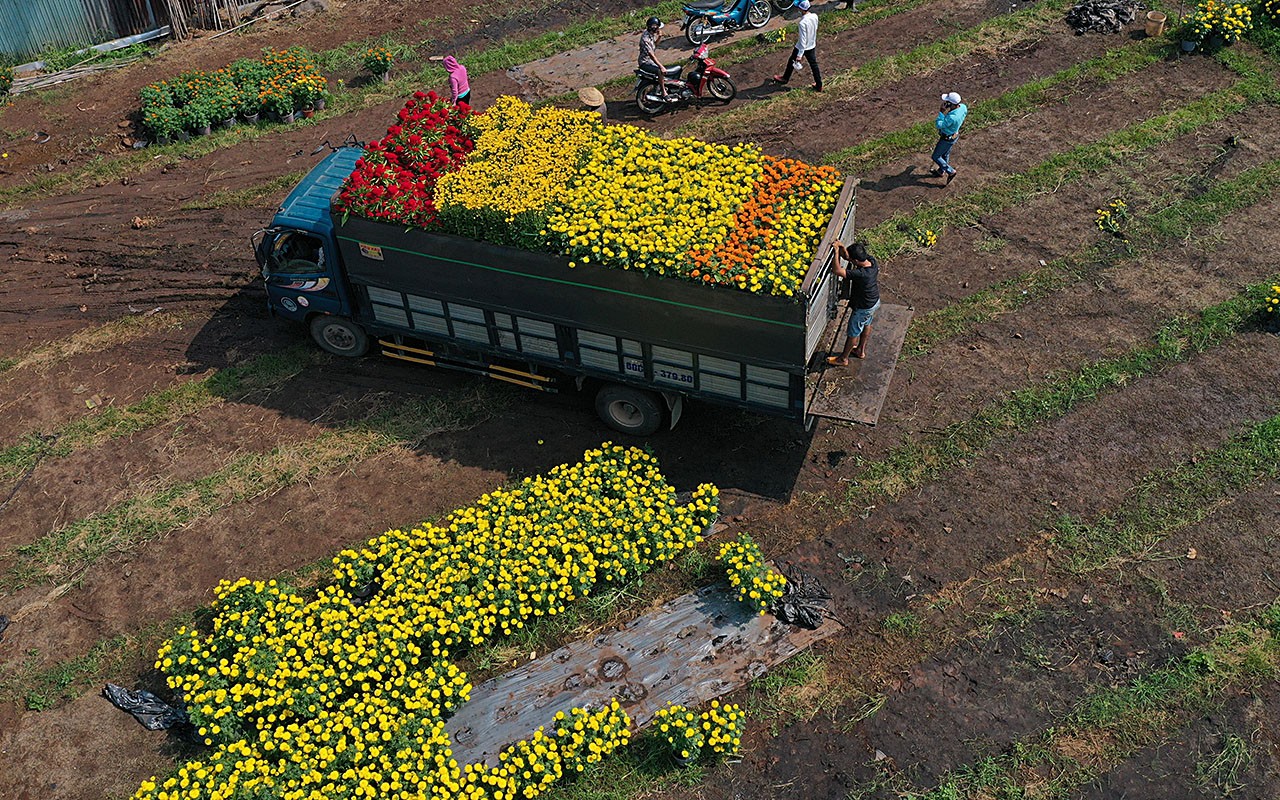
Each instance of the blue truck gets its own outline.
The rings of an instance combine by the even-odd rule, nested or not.
[[[270,225],[253,236],[254,253],[263,272],[271,314],[306,324],[317,345],[336,355],[358,357],[373,349],[394,359],[469,372],[541,391],[590,391],[600,418],[616,431],[643,436],[679,421],[685,399],[730,406],[811,424],[816,416],[839,416],[839,412],[816,413],[812,400],[821,377],[819,346],[830,345],[839,313],[831,243],[853,238],[856,180],[849,179],[796,298],[780,298],[595,266],[570,267],[568,257],[528,251],[341,214],[333,210],[333,199],[363,150],[346,146],[327,155],[285,199]]]

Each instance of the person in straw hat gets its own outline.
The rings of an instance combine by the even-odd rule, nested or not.
[[[590,109],[598,112],[602,118],[607,120],[606,105],[606,101],[602,93],[598,88],[593,86],[582,88],[578,90],[578,96],[583,105]]]

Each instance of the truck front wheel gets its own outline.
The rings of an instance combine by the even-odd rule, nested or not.
[[[359,325],[345,318],[321,314],[313,319],[310,326],[312,337],[321,348],[336,355],[348,357],[360,357],[368,351],[369,343],[368,336]]]
[[[662,402],[660,397],[655,393],[615,384],[602,387],[596,395],[595,406],[599,417],[611,428],[622,433],[638,436],[648,436],[656,432],[661,426],[663,419]]]

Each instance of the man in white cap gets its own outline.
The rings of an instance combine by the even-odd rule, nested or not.
[[[792,75],[795,65],[799,64],[801,56],[807,60],[813,73],[814,83],[813,89],[818,92],[822,92],[822,80],[816,56],[816,38],[818,23],[818,15],[811,10],[810,0],[798,0],[794,6],[803,12],[798,24],[798,39],[782,74],[772,76],[775,82],[786,84]]]
[[[946,185],[955,177],[957,170],[949,164],[949,155],[954,144],[967,113],[967,107],[957,92],[952,91],[941,96],[942,104],[935,123],[939,137],[931,157],[936,166],[929,172],[936,177],[946,174]]]

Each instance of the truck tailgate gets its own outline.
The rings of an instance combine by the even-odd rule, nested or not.
[[[851,312],[846,308],[831,321],[823,335],[826,351],[820,347],[815,358],[818,362],[818,369],[809,373],[806,380],[806,414],[810,416],[875,425],[887,394],[913,312],[909,307],[884,303],[876,314],[865,360],[851,359],[848,367],[832,366],[825,364],[825,353],[838,353],[844,344],[848,317]]]

